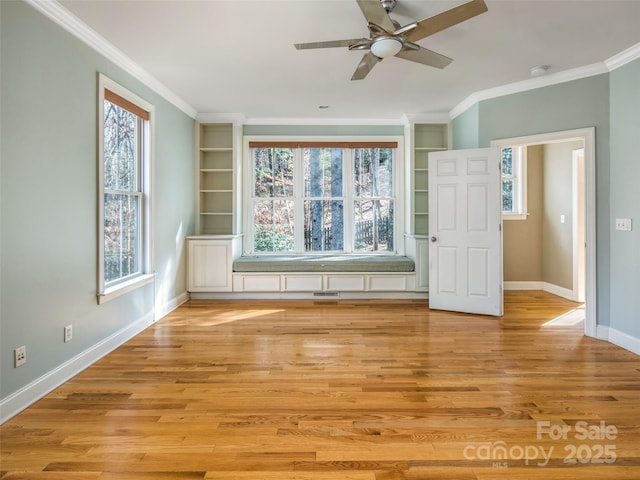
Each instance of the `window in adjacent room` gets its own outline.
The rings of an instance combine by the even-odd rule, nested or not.
[[[526,147],[522,146],[508,146],[501,149],[502,185],[502,210],[504,219],[526,219],[527,215],[526,196]]]
[[[251,162],[251,197],[247,203],[250,209],[247,236],[255,254],[292,253],[394,253],[396,191],[394,182],[397,142],[250,142]]]
[[[100,76],[99,122],[100,128],[99,171],[99,273],[98,298],[100,303],[150,281],[150,206],[151,122],[153,109],[151,105],[104,76]]]

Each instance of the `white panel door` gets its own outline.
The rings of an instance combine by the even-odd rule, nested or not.
[[[471,313],[501,316],[503,311],[502,276],[501,193],[499,148],[480,149],[434,152],[429,154],[429,300],[430,308]]]

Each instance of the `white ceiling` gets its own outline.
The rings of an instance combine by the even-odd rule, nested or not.
[[[548,64],[551,74],[602,62],[640,42],[640,0],[486,0],[488,12],[420,41],[422,46],[453,58],[455,62],[441,70],[395,58],[387,59],[377,65],[364,81],[349,80],[363,53],[341,48],[296,51],[294,43],[362,37],[369,37],[366,22],[355,0],[80,0],[59,0],[62,5],[200,113],[237,113],[249,119],[359,119],[398,120],[404,115],[446,114],[472,93],[530,79],[530,67]],[[466,2],[462,0],[398,0],[398,5],[391,16],[403,24],[428,17]]]

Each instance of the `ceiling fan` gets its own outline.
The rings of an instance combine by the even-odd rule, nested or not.
[[[307,49],[341,47],[346,47],[350,50],[370,50],[363,57],[350,80],[363,80],[376,64],[383,59],[394,56],[407,60],[442,69],[454,60],[422,47],[415,42],[483,13],[488,10],[484,0],[473,0],[428,18],[402,26],[388,15],[396,5],[396,0],[356,0],[367,22],[370,33],[370,38],[360,38],[295,44],[296,49]]]

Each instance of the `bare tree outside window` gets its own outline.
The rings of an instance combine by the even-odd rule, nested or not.
[[[140,210],[142,197],[140,175],[140,136],[141,119],[136,115],[105,99],[104,104],[104,162],[103,166],[104,192],[104,280],[107,285],[140,272]]]
[[[344,247],[344,202],[342,197],[343,193],[343,148],[307,148],[302,151],[304,168],[304,250],[313,252],[330,251],[342,251]]]
[[[363,252],[393,251],[393,215],[394,211],[393,192],[393,165],[391,149],[371,148],[355,149],[354,158],[355,196],[354,200],[355,222],[355,250]]]
[[[253,174],[253,244],[255,253],[312,253],[335,252],[381,253],[394,251],[394,221],[393,148],[352,148],[340,146],[296,147],[282,148],[258,146],[252,148]],[[346,238],[353,238],[353,244],[345,245]],[[352,163],[345,169],[347,159]],[[296,218],[302,224],[296,225]]]
[[[294,248],[294,226],[293,177],[294,173],[293,158],[293,151],[289,148],[256,148],[253,155],[255,184],[254,197],[254,248],[256,252],[292,252]]]

